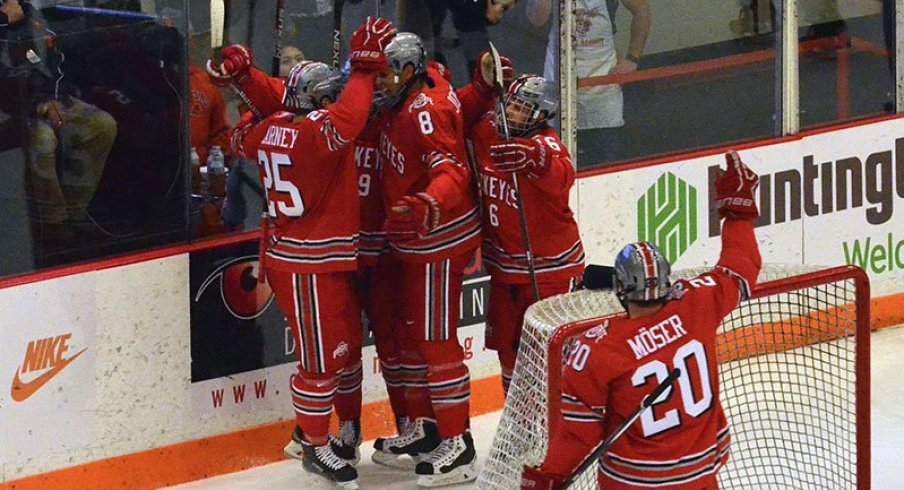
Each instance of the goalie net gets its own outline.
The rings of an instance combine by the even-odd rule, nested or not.
[[[720,372],[721,400],[732,430],[731,458],[719,473],[720,489],[869,489],[869,282],[862,270],[851,266],[828,269],[766,265],[750,300],[739,305],[721,324],[717,338]],[[563,350],[570,340],[602,322],[602,318],[624,311],[611,291],[580,291],[543,300],[527,311],[517,362],[505,406],[486,462],[477,482],[477,489],[519,489],[522,465],[540,465],[546,456],[550,425],[557,419]],[[595,464],[569,488],[584,490],[597,489]],[[689,278],[710,270],[705,268],[675,272],[674,277]]]

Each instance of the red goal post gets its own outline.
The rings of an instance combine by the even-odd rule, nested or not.
[[[731,459],[719,474],[721,489],[778,488],[845,488],[861,490],[870,488],[870,383],[869,374],[870,296],[868,275],[854,266],[825,268],[766,265],[749,300],[740,304],[721,325],[716,343],[720,366],[721,401],[730,421],[732,433]],[[477,483],[477,489],[518,489],[523,464],[537,465],[545,459],[549,433],[559,414],[561,365],[568,342],[611,316],[621,315],[622,309],[614,295],[607,291],[580,291],[544,300],[528,310],[516,369],[494,441]],[[595,464],[570,488],[584,490],[597,489]],[[702,268],[676,272],[675,277],[691,278],[710,269]]]

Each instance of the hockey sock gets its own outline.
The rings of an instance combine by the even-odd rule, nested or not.
[[[356,420],[360,418],[362,406],[362,366],[360,362],[353,366],[346,367],[340,377],[335,400],[336,413],[341,421],[352,420]]]
[[[329,428],[329,423],[335,395],[339,381],[339,376],[332,374],[313,375],[309,373],[298,373],[291,378],[292,399],[296,416],[296,423],[302,430],[307,441],[313,445],[318,446],[326,444]]]

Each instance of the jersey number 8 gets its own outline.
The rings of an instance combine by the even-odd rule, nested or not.
[[[672,360],[673,366],[681,371],[678,380],[684,413],[696,418],[711,408],[713,401],[712,387],[710,381],[706,354],[702,343],[697,340],[691,340],[677,349]],[[669,400],[672,394],[673,388],[669,387],[650,407],[641,417],[644,436],[649,437],[680,425],[681,421],[677,408],[669,409],[662,417],[656,418],[655,407]],[[663,382],[668,376],[671,369],[663,362],[656,359],[639,367],[633,374],[631,379],[633,386],[640,387],[647,384],[647,379],[652,376],[656,377],[656,384]],[[692,357],[697,368],[695,377],[688,370],[688,362]],[[697,378],[699,398],[695,398],[695,394],[691,379],[693,377]]]
[[[268,213],[271,218],[277,218],[277,210],[283,215],[291,217],[298,217],[302,215],[305,209],[303,199],[299,190],[293,183],[282,179],[280,173],[280,167],[292,167],[292,161],[287,154],[273,152],[268,156],[266,151],[258,150],[258,163],[264,170],[264,184],[266,189],[268,202]]]

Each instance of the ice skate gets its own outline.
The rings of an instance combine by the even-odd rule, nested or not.
[[[421,461],[416,466],[415,472],[418,476],[417,486],[431,488],[468,482],[477,478],[478,472],[476,465],[476,454],[471,433],[466,431],[464,434],[443,440],[441,444],[432,452],[423,456]]]
[[[303,452],[302,447],[303,434],[300,427],[296,426],[292,433],[290,441],[284,448],[284,454],[290,458],[301,460]]]
[[[355,490],[359,488],[356,481],[358,476],[357,470],[346,461],[335,454],[330,444],[319,446],[314,446],[302,440],[302,464],[306,471],[332,484],[337,488]]]
[[[395,437],[377,439],[374,444],[375,450],[371,458],[375,463],[385,466],[402,469],[410,469],[414,468],[418,460],[419,455],[423,455],[435,449],[441,442],[435,422],[424,418],[419,418],[409,423],[403,432]]]
[[[350,464],[355,466],[360,460],[360,452],[359,448],[362,442],[361,424],[359,420],[347,420],[340,422],[339,432],[335,435],[330,434],[329,439],[331,448],[335,454]]]

